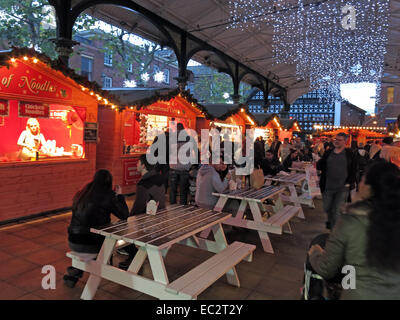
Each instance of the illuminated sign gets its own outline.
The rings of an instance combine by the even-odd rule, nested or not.
[[[8,116],[9,112],[9,107],[8,100],[0,100],[0,116]]]
[[[22,117],[27,117],[38,118],[36,117],[45,118],[49,118],[50,109],[48,104],[35,103],[19,101],[19,116]]]
[[[45,73],[40,72],[29,66],[17,60],[16,62],[12,63],[10,68],[8,69],[4,67],[0,69],[0,93],[8,93],[39,97],[47,98],[66,99],[72,99],[72,90],[60,81],[56,81]]]

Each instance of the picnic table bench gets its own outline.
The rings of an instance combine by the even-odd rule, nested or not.
[[[212,193],[220,198],[213,210],[221,212],[228,199],[235,199],[240,200],[240,205],[235,216],[224,220],[223,224],[254,230],[258,232],[262,246],[264,251],[270,253],[274,253],[268,233],[280,234],[284,233],[292,233],[289,221],[295,216],[299,214],[299,208],[289,205],[283,206],[280,196],[285,189],[283,186],[264,186],[258,190],[247,188],[242,190],[228,191],[221,193]],[[262,215],[260,207],[264,209],[263,202],[267,199],[271,199],[276,197],[275,204],[272,208],[275,213],[271,217]],[[252,220],[244,215],[248,205],[252,215]],[[201,237],[207,238],[210,231],[206,230],[201,233]]]
[[[300,213],[298,217],[305,218],[303,210],[300,204],[308,204],[302,198],[297,195],[296,185],[300,185],[305,179],[306,175],[302,173],[293,173],[289,175],[279,175],[273,176],[269,175],[264,177],[266,181],[273,181],[277,182],[281,185],[286,186],[289,190],[290,196],[281,195],[281,199],[285,201],[292,202],[294,206],[298,207]]]
[[[228,246],[221,223],[230,218],[231,214],[190,206],[176,206],[162,210],[155,215],[142,214],[131,217],[126,221],[121,221],[98,229],[92,228],[92,232],[105,236],[105,240],[96,260],[92,260],[95,255],[90,255],[73,252],[68,252],[67,256],[71,258],[73,267],[91,273],[81,296],[81,299],[93,299],[102,278],[142,292],[160,299],[195,299],[202,292],[226,273],[228,283],[239,287],[240,283],[235,267],[242,260],[251,261],[255,245],[235,242]],[[169,282],[164,260],[170,247],[177,243],[184,244],[193,247],[207,250],[216,254],[174,281]],[[123,245],[130,244],[136,245],[139,249],[127,271],[119,269],[109,264],[110,259],[119,243]],[[145,261],[148,257],[153,279],[137,275]],[[215,241],[198,238],[196,234],[209,228],[213,231]]]

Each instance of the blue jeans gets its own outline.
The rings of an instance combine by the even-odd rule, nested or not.
[[[327,213],[328,217],[328,223],[332,230],[334,226],[340,213],[341,208],[346,201],[348,197],[349,193],[349,189],[347,188],[336,191],[330,190],[325,190],[323,193],[323,210]]]

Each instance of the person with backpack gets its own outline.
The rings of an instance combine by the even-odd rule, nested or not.
[[[359,300],[395,300],[400,299],[400,235],[398,231],[400,227],[400,169],[392,163],[382,161],[372,165],[367,171],[361,182],[358,194],[360,200],[349,205],[339,219],[328,239],[324,250],[318,245],[313,245],[308,252],[310,265],[316,273],[325,279],[331,279],[341,274],[343,266],[348,266],[347,270],[351,269],[354,273],[349,282],[353,282],[351,287],[342,289],[341,299],[346,300],[354,299]]]

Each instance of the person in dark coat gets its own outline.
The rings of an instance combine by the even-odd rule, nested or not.
[[[284,171],[288,172],[292,171],[290,169],[292,166],[293,162],[300,161],[300,158],[299,153],[297,149],[290,149],[290,153],[283,162]]]
[[[169,175],[170,166],[169,168],[169,132],[168,130],[163,133],[163,134],[165,138],[165,146],[161,146],[165,149],[162,150],[165,151],[165,162],[161,163],[157,163],[155,167],[155,170],[161,174],[164,180],[165,191],[166,193],[168,189]],[[156,136],[153,142],[153,145],[156,144],[161,137],[160,136]],[[159,149],[154,152],[154,157],[158,157],[158,153]]]
[[[84,187],[83,189],[76,193],[73,199],[71,223],[68,228],[68,238],[69,246],[73,251],[81,253],[99,253],[104,240],[104,236],[90,232],[90,228],[99,228],[110,223],[112,214],[122,220],[127,219],[129,212],[123,195],[120,194],[121,190],[118,185],[113,192],[112,185],[112,174],[107,170],[98,170],[95,174],[93,180]],[[64,277],[67,286],[73,287],[82,275],[82,271],[71,266],[67,268],[67,273]]]
[[[265,159],[263,159],[261,167],[264,175],[275,175],[279,172],[283,170],[284,170],[283,166],[279,160],[278,158],[274,157],[273,151],[269,149],[266,153],[266,155]]]
[[[280,147],[282,143],[279,141],[279,137],[277,136],[275,136],[275,139],[272,144],[270,148],[271,151],[273,151],[274,157],[277,158],[278,158],[278,152]]]
[[[320,183],[320,187],[323,198],[323,203],[324,209],[328,216],[326,225],[327,229],[332,229],[336,222],[337,217],[339,216],[340,208],[346,201],[349,197],[349,192],[355,188],[357,170],[357,162],[354,154],[351,149],[345,147],[348,137],[345,133],[339,133],[334,140],[334,149],[328,149],[317,163],[317,170],[321,170]]]
[[[369,168],[362,180],[359,191],[359,201],[355,202],[348,206],[339,219],[328,239],[324,250],[318,245],[313,245],[309,251],[309,260],[314,271],[326,280],[330,279],[341,273],[343,266],[352,266],[355,272],[354,287],[342,291],[341,300],[396,300],[400,298],[400,235],[398,231],[400,227],[400,170],[393,164],[385,162],[378,162]]]
[[[137,170],[142,176],[137,185],[135,201],[129,215],[131,216],[146,213],[147,203],[151,200],[158,202],[158,209],[165,209],[165,188],[164,184],[165,180],[161,174],[155,170],[155,165],[152,165],[147,161],[146,154],[140,156],[137,166]],[[127,253],[129,257],[124,261],[119,264],[119,268],[123,269],[127,269],[132,261],[137,252],[137,249],[135,245],[130,245],[123,248],[123,250],[118,250],[119,253]]]

